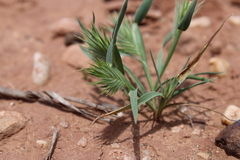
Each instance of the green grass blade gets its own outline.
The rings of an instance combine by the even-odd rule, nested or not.
[[[135,82],[140,92],[143,94],[147,92],[145,88],[142,83],[138,78],[128,67],[124,65],[124,68],[125,70],[133,81]]]
[[[121,24],[125,14],[127,8],[128,0],[125,0],[123,5],[120,11],[120,13],[118,18],[115,24],[113,32],[112,37],[109,48],[108,49],[106,57],[106,62],[107,62],[113,65],[116,65],[118,69],[123,73],[121,74],[124,74],[123,69],[122,61],[118,50],[116,46],[116,40],[119,28],[120,28]]]
[[[151,92],[149,92],[142,95],[138,100],[138,106],[139,106],[150,101],[152,99],[158,96],[162,97],[162,93],[157,92],[153,91]]]
[[[190,89],[199,85],[204,84],[208,82],[210,82],[214,79],[211,79],[207,80],[194,84],[184,88],[178,89],[180,90],[175,91],[172,97],[172,98],[185,91]]]
[[[148,84],[151,90],[154,90],[152,82],[150,73],[148,64],[145,50],[143,39],[141,33],[137,24],[135,23],[133,23],[132,28],[132,32],[134,40],[135,45],[138,50],[139,56],[140,54],[142,64],[146,78],[147,78]]]
[[[154,60],[153,54],[152,53],[150,49],[150,54],[152,62],[154,66],[155,71],[157,76],[157,83],[158,81],[157,86],[159,84],[161,89],[162,85],[161,87],[162,84],[161,83],[160,77],[158,73],[158,70],[156,64]]]
[[[212,75],[221,74],[223,72],[203,72],[194,74],[192,75]]]
[[[145,17],[147,13],[151,6],[152,2],[152,0],[143,0],[143,1],[137,10],[134,16],[134,22],[139,24]]]
[[[143,105],[143,104],[148,102],[152,99],[158,96],[162,96],[162,94],[158,92],[149,92],[144,94],[137,100],[137,104],[138,106]],[[119,113],[120,112],[121,112],[131,109],[131,104],[127,105],[114,111],[108,113],[102,116],[107,116]]]
[[[116,64],[116,66],[123,75],[124,73],[124,72],[122,60],[118,49],[115,43],[113,47],[114,59],[114,64]]]
[[[137,95],[138,90],[136,88],[135,90],[131,90],[129,94],[130,94],[130,100],[132,111],[135,124],[137,123],[138,111]]]
[[[203,77],[202,77],[194,75],[188,75],[187,79],[191,79],[201,81],[208,81],[212,82],[212,80],[210,81],[211,80]]]

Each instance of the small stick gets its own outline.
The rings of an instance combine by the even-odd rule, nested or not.
[[[95,117],[93,118],[99,117],[96,115],[88,112],[83,109],[80,109],[74,106],[67,101],[67,100],[86,105],[105,111],[105,112],[110,110],[112,109],[111,107],[107,107],[95,104],[91,102],[78,98],[69,97],[65,98],[54,92],[49,92],[45,91],[41,93],[41,92],[34,91],[30,91],[24,92],[18,90],[1,87],[0,88],[0,97],[4,97],[16,99],[21,99],[26,101],[35,102],[45,102],[55,105],[60,105],[67,108],[71,110],[79,113],[89,117]],[[111,121],[111,119],[105,118],[99,118],[102,120],[109,122]]]
[[[51,160],[51,158],[53,154],[56,144],[57,140],[59,136],[59,133],[56,127],[52,126],[52,127],[54,130],[53,134],[50,148],[45,159],[46,160]]]

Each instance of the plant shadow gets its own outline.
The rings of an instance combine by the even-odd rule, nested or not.
[[[135,124],[131,112],[126,112],[124,117],[117,118],[113,123],[105,127],[101,132],[100,136],[97,137],[98,140],[102,142],[102,144],[107,145],[109,145],[113,143],[122,143],[126,141],[132,141],[135,157],[137,159],[141,159],[140,153],[141,153],[140,143],[140,139],[147,136],[155,133],[164,128],[168,130],[172,130],[172,127],[182,125],[182,124],[187,125],[191,125],[190,121],[179,116],[180,115],[176,112],[180,112],[179,111],[176,107],[169,112],[165,112],[164,111],[162,120],[158,123],[154,123],[153,121],[154,120],[149,118],[149,114],[145,112],[143,112],[139,113],[147,120],[142,120]],[[130,126],[131,128],[131,135],[121,140],[119,138],[121,134],[129,128]],[[150,129],[143,133],[141,133],[143,128],[144,128],[147,123],[152,123]],[[206,125],[205,123],[199,122],[196,121],[195,124],[198,125]],[[170,121],[166,121],[163,119],[167,117],[168,120],[170,119]],[[199,112],[199,113],[195,114],[203,114]]]

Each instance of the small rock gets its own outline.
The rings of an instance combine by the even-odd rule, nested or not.
[[[74,45],[69,46],[62,55],[62,61],[71,66],[78,69],[81,68],[86,68],[90,66],[91,60],[83,53],[82,52],[78,44],[74,44]]]
[[[194,18],[191,22],[190,27],[194,28],[199,27],[206,27],[210,26],[211,22],[212,21],[208,18],[210,17],[206,17],[204,16],[202,17]]]
[[[209,68],[210,72],[223,72],[217,75],[221,77],[222,77],[227,75],[230,69],[230,64],[225,60],[220,58],[214,57],[210,59],[209,62],[210,67]]]
[[[83,41],[82,40],[77,37],[79,37],[83,38],[81,34],[77,32],[73,32],[75,33],[67,33],[65,36],[65,45],[68,46],[75,43],[82,43]]]
[[[153,159],[149,156],[145,156],[141,159],[144,160],[151,160]]]
[[[173,133],[177,133],[180,132],[183,127],[183,125],[179,125],[181,126],[176,126],[171,128],[171,130]]]
[[[9,104],[11,107],[15,105],[15,103],[14,102],[10,102],[10,104]]]
[[[40,52],[36,52],[34,55],[33,60],[33,66],[32,77],[33,83],[37,84],[38,85],[42,85],[46,83],[50,76],[50,64],[46,58],[46,57],[43,56]]]
[[[193,129],[192,134],[196,135],[200,135],[201,132],[199,128],[194,128],[194,131]]]
[[[230,17],[229,20],[233,25],[239,26],[240,24],[240,16],[234,15]]]
[[[146,16],[146,17],[150,18],[154,20],[156,19],[160,19],[160,18],[162,15],[161,11],[157,10],[149,10]]]
[[[111,146],[113,148],[120,148],[120,145],[117,143],[112,143]]]
[[[63,18],[59,20],[50,25],[50,30],[52,31],[53,35],[53,37],[59,36],[63,36],[68,33],[75,32],[79,31],[80,29],[79,25],[76,19],[68,18]]]
[[[225,47],[223,43],[220,41],[214,41],[214,43],[211,43],[210,50],[213,56],[215,55],[219,55],[221,52],[223,47]]]
[[[196,154],[203,159],[209,160],[208,159],[210,156],[210,154],[205,152],[200,152]]]
[[[130,156],[124,155],[123,158],[123,160],[136,160],[136,157],[132,156]]]
[[[234,122],[238,120],[240,120],[240,108],[234,105],[229,105],[226,109],[223,114],[225,116],[222,116],[222,123],[226,125],[230,125],[234,123]],[[232,120],[236,120],[234,121],[230,121]],[[228,117],[229,119],[227,119]],[[230,118],[231,120],[229,120]]]
[[[44,148],[48,148],[49,146],[49,142],[48,142],[44,140],[37,140],[36,143],[39,147]]]
[[[234,157],[240,158],[240,120],[238,120],[238,121],[228,126],[220,132],[216,138],[215,139],[215,145],[221,148],[222,149],[224,149],[227,155],[236,156]]]
[[[10,136],[18,132],[25,127],[26,123],[26,119],[23,115],[18,112],[12,111],[1,111],[0,114],[0,140]]]
[[[69,127],[69,123],[65,121],[61,121],[59,125],[63,127],[64,128],[68,128]]]
[[[83,138],[79,140],[77,144],[78,146],[82,146],[84,149],[86,146],[88,141],[87,138],[83,137]]]

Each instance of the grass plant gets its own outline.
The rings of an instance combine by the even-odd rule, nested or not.
[[[108,96],[112,96],[119,90],[123,91],[130,101],[129,105],[127,105],[109,113],[102,115],[106,116],[118,113],[126,110],[131,109],[133,114],[134,122],[137,123],[139,107],[144,104],[150,108],[153,113],[154,118],[157,122],[160,120],[163,110],[171,106],[176,106],[172,103],[173,98],[187,90],[192,88],[212,81],[213,79],[204,78],[200,75],[209,74],[214,74],[216,73],[207,72],[191,74],[191,72],[197,64],[207,47],[222,27],[225,21],[224,21],[220,27],[212,36],[194,58],[185,60],[186,62],[181,71],[172,78],[164,80],[162,77],[166,69],[174,54],[176,47],[181,36],[189,27],[192,18],[203,2],[197,3],[197,0],[184,0],[180,1],[176,0],[175,15],[173,26],[171,30],[164,39],[156,58],[155,59],[151,51],[147,53],[145,47],[141,32],[140,33],[139,25],[145,17],[152,3],[152,0],[143,0],[143,1],[135,13],[133,20],[128,20],[125,15],[128,3],[128,0],[125,0],[118,16],[112,29],[112,37],[107,36],[106,31],[102,29],[98,29],[95,25],[95,17],[93,13],[92,28],[88,29],[78,20],[84,36],[83,40],[86,45],[81,47],[85,54],[95,62],[89,68],[83,69],[86,73],[98,78],[99,81],[91,83],[102,89],[101,94],[105,94]],[[135,74],[127,65],[122,62],[121,55],[129,56],[140,63],[147,81],[147,84],[143,84]],[[150,67],[148,63],[147,54],[150,54],[151,60],[153,64],[157,78],[154,82],[150,72]],[[196,83],[183,88],[179,87],[186,79],[191,79],[196,80]],[[164,53],[164,48],[168,44],[171,46],[167,53]],[[166,58],[162,57],[166,54]],[[144,85],[148,85],[148,87],[144,87]]]

